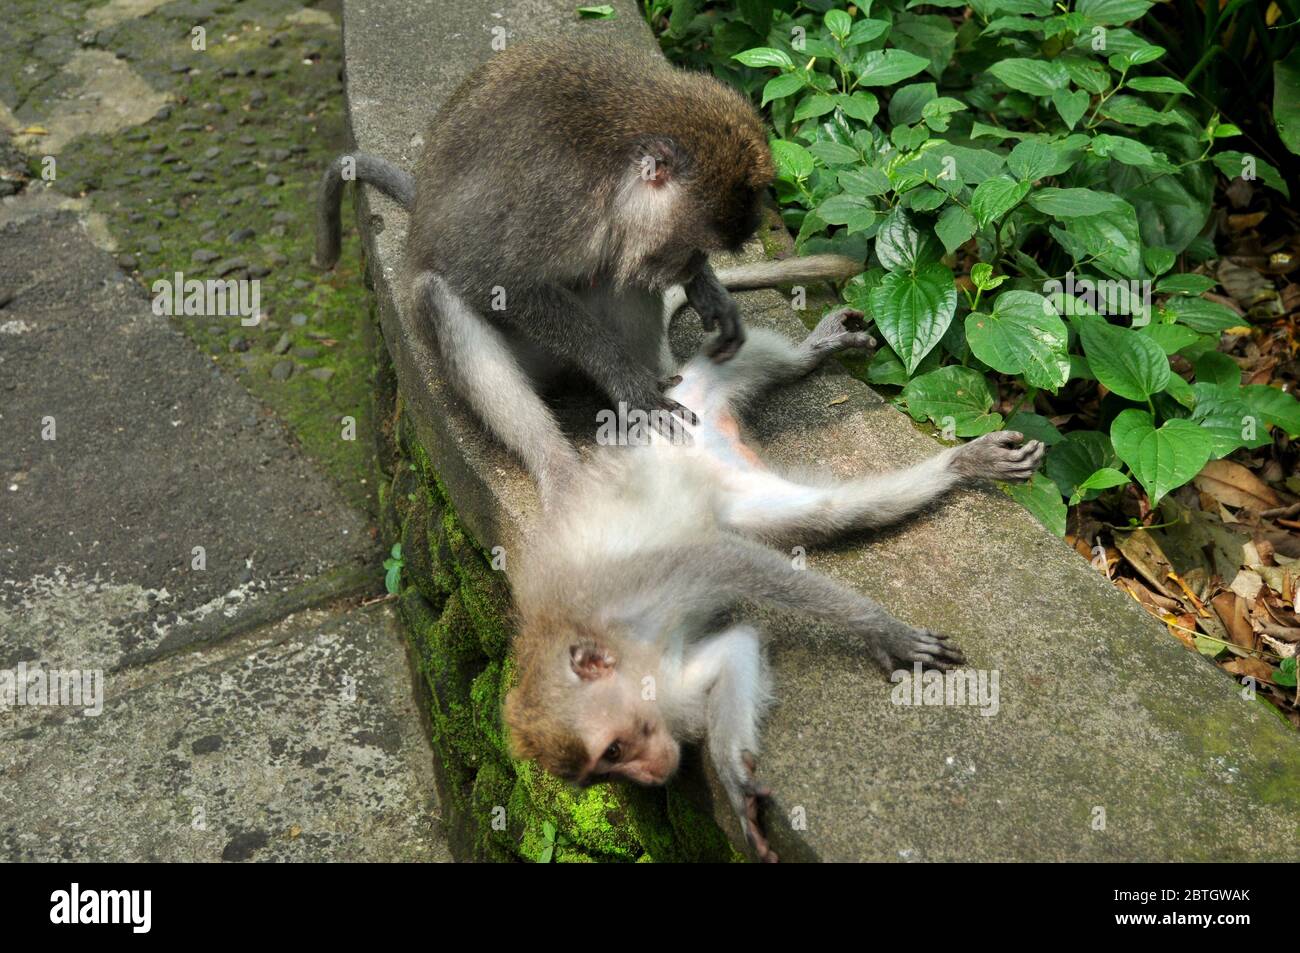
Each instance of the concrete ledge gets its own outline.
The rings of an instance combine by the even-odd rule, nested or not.
[[[780,701],[768,725],[761,774],[775,792],[766,820],[775,848],[788,859],[1029,860],[1157,860],[1300,859],[1300,738],[1214,668],[1193,656],[1010,499],[992,489],[956,495],[940,512],[849,545],[812,552],[808,563],[869,593],[905,620],[954,634],[977,669],[997,670],[1000,692],[997,715],[985,718],[976,707],[911,707],[890,702],[894,689],[858,648],[791,617],[768,620]],[[348,113],[357,148],[412,167],[424,125],[435,107],[476,63],[492,55],[492,29],[505,28],[510,41],[561,32],[615,31],[649,45],[654,41],[631,0],[619,0],[613,22],[579,21],[567,1],[425,3],[421,0],[348,0],[343,7]],[[483,547],[512,547],[536,502],[530,482],[446,388],[423,330],[413,327],[396,286],[406,217],[382,196],[366,190],[358,207],[382,323],[409,417],[465,527]],[[845,371],[835,368],[773,396],[754,425],[759,441],[777,462],[813,466],[843,476],[902,466],[936,452],[936,443]],[[799,336],[804,329],[779,293],[742,295],[747,321]],[[694,346],[694,321],[682,320],[674,333],[679,355]],[[719,823],[736,835],[723,799],[715,795]],[[593,418],[573,410],[575,427]]]

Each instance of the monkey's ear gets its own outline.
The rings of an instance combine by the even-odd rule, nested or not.
[[[603,677],[612,673],[616,663],[616,658],[608,649],[591,639],[584,639],[570,646],[570,661],[573,672],[582,679],[588,681]]]
[[[648,136],[639,140],[633,154],[635,171],[639,179],[652,187],[658,188],[667,184],[682,172],[686,157],[674,139],[666,136]]]

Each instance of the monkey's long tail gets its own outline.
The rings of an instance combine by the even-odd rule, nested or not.
[[[716,276],[722,285],[731,291],[771,288],[781,285],[824,280],[843,280],[858,274],[864,270],[863,264],[845,256],[829,254],[757,262],[716,270]],[[668,319],[687,302],[684,288],[679,285],[669,288],[664,297],[665,315]]]
[[[325,170],[320,183],[317,208],[317,236],[314,263],[322,269],[332,268],[339,258],[341,243],[341,200],[344,183],[351,178],[374,186],[409,211],[415,199],[415,181],[412,174],[383,159],[363,153],[354,153],[336,157]]]

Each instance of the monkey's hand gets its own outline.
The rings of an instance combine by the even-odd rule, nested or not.
[[[760,822],[759,811],[761,800],[771,796],[770,790],[758,783],[755,778],[756,762],[754,754],[747,750],[737,750],[728,753],[724,764],[722,759],[714,760],[730,802],[735,810],[745,837],[760,862],[775,863],[779,860],[777,853],[771,849]]]
[[[927,629],[915,628],[895,620],[895,626],[882,633],[878,628],[869,633],[873,641],[873,653],[877,661],[886,672],[892,672],[902,668],[910,668],[919,661],[926,669],[947,670],[964,664],[965,658],[960,649],[945,636]]]
[[[877,343],[874,337],[864,330],[863,313],[850,307],[843,307],[827,313],[805,340],[804,347],[820,360],[829,355],[845,349],[873,349]]]
[[[695,274],[684,286],[688,302],[700,316],[704,330],[708,332],[718,329],[718,336],[707,345],[706,352],[714,362],[723,363],[736,355],[744,340],[744,331],[737,305],[718,279],[706,260],[702,261]]]
[[[701,312],[702,323],[706,331],[718,330],[718,336],[709,343],[705,353],[716,363],[723,363],[736,355],[744,341],[745,335],[738,308],[734,301],[728,296],[713,313]]]
[[[1030,479],[1042,461],[1045,451],[1044,445],[1038,440],[1025,441],[1023,433],[1008,431],[999,431],[987,434],[957,449],[952,458],[952,467],[966,477],[980,479],[993,479],[1011,482],[1024,482]]]

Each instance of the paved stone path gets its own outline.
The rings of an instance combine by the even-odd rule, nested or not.
[[[185,860],[439,860],[449,858],[439,830],[431,762],[400,635],[386,605],[361,605],[377,589],[380,554],[364,519],[299,451],[279,421],[150,308],[145,294],[87,239],[82,221],[69,212],[12,213],[0,233],[0,456],[0,706],[7,678],[48,669],[83,673],[82,706],[0,707],[0,860]]]

